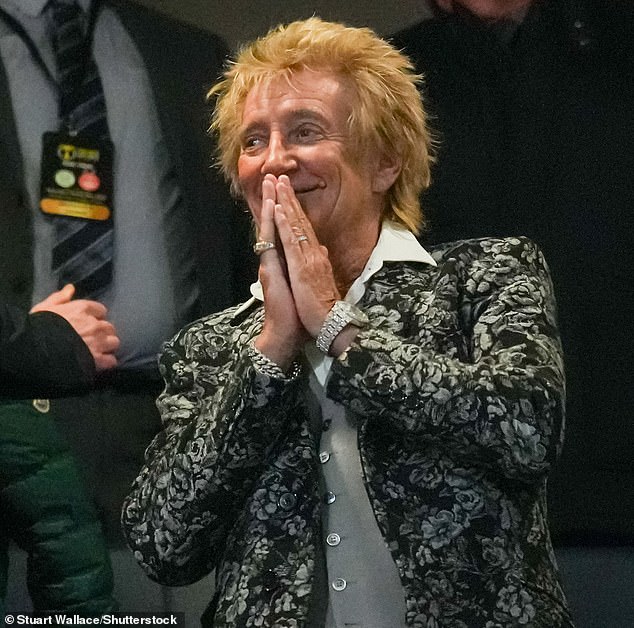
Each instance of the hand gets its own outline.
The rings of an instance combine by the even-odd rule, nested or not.
[[[275,224],[282,244],[288,271],[288,279],[297,313],[302,324],[312,338],[316,338],[328,313],[336,301],[341,299],[326,247],[320,244],[312,226],[294,192],[289,179],[285,174],[277,179],[276,187]]]
[[[288,278],[286,263],[283,251],[277,248],[264,251],[260,256],[259,278],[264,292],[265,319],[262,332],[255,342],[255,346],[284,370],[288,369],[309,336],[298,316]],[[279,248],[281,244],[277,237],[274,219],[276,200],[276,178],[272,175],[266,175],[262,185],[262,204],[260,214],[256,216],[258,232],[258,239],[276,242]]]
[[[73,284],[67,284],[64,288],[50,295],[31,309],[31,313],[42,311],[49,311],[64,317],[80,336],[88,347],[94,359],[97,370],[104,370],[116,367],[117,361],[114,352],[119,348],[120,342],[114,327],[110,322],[106,320],[107,308],[99,302],[90,300],[72,300],[75,290]]]

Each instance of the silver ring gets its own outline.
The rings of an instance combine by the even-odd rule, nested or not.
[[[253,250],[258,256],[265,251],[276,248],[275,243],[271,241],[263,240],[257,240],[253,246]]]
[[[296,242],[308,241],[308,237],[305,235],[301,235],[297,237]]]

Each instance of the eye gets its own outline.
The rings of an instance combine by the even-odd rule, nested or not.
[[[245,152],[254,152],[264,146],[266,142],[265,138],[260,135],[249,135],[242,139],[242,150]]]
[[[304,124],[294,130],[292,134],[295,140],[296,141],[302,143],[311,143],[317,141],[323,137],[323,131],[314,125]]]

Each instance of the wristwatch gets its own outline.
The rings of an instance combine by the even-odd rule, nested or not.
[[[328,355],[331,346],[337,335],[349,324],[362,328],[366,327],[369,322],[368,316],[360,309],[349,302],[340,300],[335,302],[328,314],[322,326],[316,339],[316,345],[319,350]]]

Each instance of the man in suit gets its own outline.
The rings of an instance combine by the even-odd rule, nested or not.
[[[99,295],[84,300],[104,306],[104,318],[114,326],[121,342],[110,363],[101,368],[90,394],[51,400],[48,406],[71,445],[90,485],[110,544],[121,542],[118,521],[121,501],[139,466],[143,450],[160,425],[154,402],[160,386],[155,357],[161,343],[185,322],[203,312],[219,309],[239,298],[246,281],[234,252],[246,249],[247,235],[225,187],[210,166],[212,147],[207,132],[206,90],[221,70],[226,48],[217,37],[177,23],[130,2],[81,0],[76,4],[83,13],[83,27],[103,88],[110,138],[115,148],[112,167],[114,243],[112,279]],[[0,234],[0,296],[25,310],[46,299],[59,288],[50,266],[55,218],[40,212],[41,169],[44,132],[59,132],[59,68],[51,40],[53,25],[49,4],[43,0],[2,0],[0,18],[0,152],[4,167],[0,175]],[[52,309],[58,312],[75,307],[76,301],[70,298]]]

